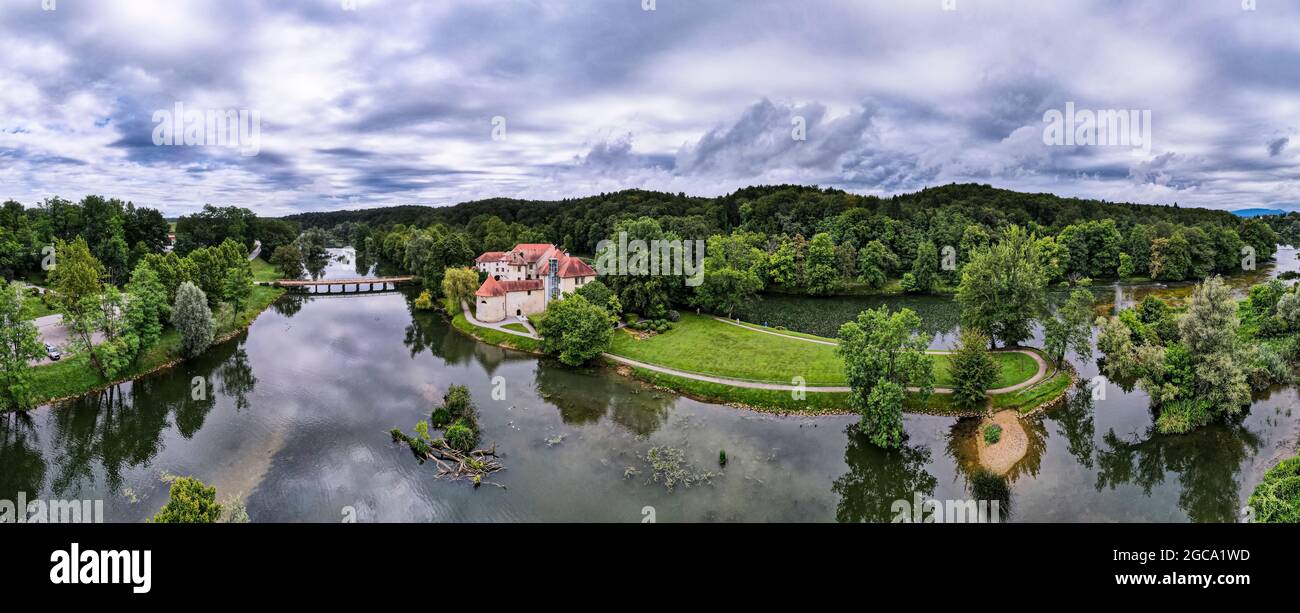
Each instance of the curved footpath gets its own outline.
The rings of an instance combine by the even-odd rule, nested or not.
[[[851,391],[851,387],[829,386],[798,386],[787,384],[769,383],[732,379],[678,370],[637,361],[604,352],[603,357],[625,365],[683,378],[736,387],[755,389],[782,391],[799,391],[827,393],[846,393]],[[1048,364],[1038,353],[1027,349],[1014,349],[1008,351],[1025,354],[1032,358],[1038,366],[1038,370],[1033,377],[1014,385],[986,391],[990,395],[998,395],[1012,393],[1034,385],[1044,379],[1048,370]],[[716,320],[752,331],[818,344],[837,346],[835,342],[817,339],[795,336],[749,326],[715,316]],[[934,388],[934,394],[953,394],[952,388]],[[954,353],[950,351],[938,350],[931,350],[927,354],[937,355]],[[919,388],[908,388],[908,392],[920,392]]]

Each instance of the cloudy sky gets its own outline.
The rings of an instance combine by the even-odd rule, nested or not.
[[[896,0],[265,0],[0,0],[0,197],[32,204],[48,196],[102,193],[183,215],[206,203],[244,205],[262,214],[406,204],[444,205],[487,197],[559,198],[636,187],[713,196],[752,184],[795,182],[886,195],[952,182],[980,182],[1002,187],[1118,200],[1227,208],[1300,206],[1300,3],[1281,0],[1128,1]],[[1150,110],[1151,147],[1045,145],[1045,114],[1069,103],[1082,110]],[[155,145],[155,116],[180,102],[186,109],[255,111],[261,122],[254,156],[247,142],[188,147]]]

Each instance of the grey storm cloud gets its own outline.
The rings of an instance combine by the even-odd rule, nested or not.
[[[651,12],[638,1],[580,0],[518,2],[358,0],[356,11],[335,0],[60,0],[53,12],[25,0],[0,0],[0,197],[31,203],[52,195],[107,194],[181,213],[210,202],[242,204],[265,214],[406,204],[443,205],[485,197],[562,198],[635,187],[714,196],[751,184],[797,182],[886,195],[948,182],[977,181],[1008,188],[1119,200],[1230,208],[1300,203],[1300,169],[1290,146],[1300,99],[1300,5],[1269,2],[1245,12],[1234,2],[1189,4],[1171,12],[1159,2],[959,3],[955,11],[918,1],[658,0]],[[257,110],[262,118],[259,155],[249,157],[224,147],[159,147],[152,140],[154,112],[179,102],[196,109]],[[1045,111],[1078,108],[1151,110],[1154,141],[1149,151],[1051,146],[1043,142]]]

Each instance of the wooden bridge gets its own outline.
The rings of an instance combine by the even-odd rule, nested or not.
[[[344,279],[299,280],[293,279],[286,279],[270,282],[272,286],[287,288],[292,291],[309,291],[316,294],[374,292],[389,291],[400,285],[411,283],[418,280],[413,276],[392,276],[390,277]],[[335,286],[339,288],[338,292],[334,291]]]

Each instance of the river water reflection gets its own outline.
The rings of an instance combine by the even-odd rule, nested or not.
[[[103,498],[110,521],[144,521],[166,501],[166,474],[193,475],[218,488],[221,499],[242,498],[253,521],[340,521],[349,507],[361,521],[642,521],[644,507],[653,507],[657,521],[889,521],[891,502],[920,494],[941,499],[970,498],[968,444],[973,431],[969,421],[927,416],[907,416],[908,445],[903,451],[882,452],[848,430],[854,417],[779,417],[693,401],[647,387],[603,369],[572,370],[547,359],[491,347],[460,335],[434,315],[413,312],[410,294],[293,297],[262,314],[246,334],[178,368],[78,400],[0,418],[0,498]],[[1279,388],[1259,398],[1239,423],[1213,426],[1183,437],[1154,435],[1145,395],[1110,385],[1103,401],[1073,391],[1068,403],[1049,414],[1027,420],[1032,452],[1009,476],[1011,521],[1233,521],[1263,471],[1295,446],[1300,425],[1295,388]],[[495,442],[508,469],[493,478],[505,489],[438,481],[431,465],[419,465],[408,451],[393,444],[387,432],[392,426],[410,430],[452,384],[468,384],[479,406],[485,442]],[[672,489],[654,481],[646,453],[655,446],[683,449],[687,474],[717,473],[706,484]],[[350,262],[331,264],[325,276],[357,276]],[[206,381],[207,400],[192,400],[193,378]],[[496,377],[506,391],[505,401],[490,398]],[[1096,375],[1095,365],[1078,364],[1082,377]],[[716,459],[723,448],[730,460],[723,470]]]

